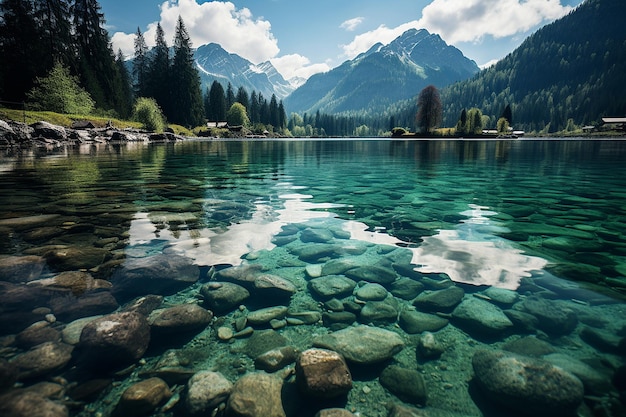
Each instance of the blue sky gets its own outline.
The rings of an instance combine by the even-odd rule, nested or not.
[[[307,78],[314,73],[328,70],[366,50],[376,42],[388,43],[409,28],[426,29],[441,36],[444,41],[458,48],[481,67],[502,58],[512,51],[532,32],[566,14],[583,0],[317,0],[313,2],[290,0],[235,0],[229,1],[179,0],[99,0],[115,50],[119,48],[128,55],[132,55],[134,34],[139,26],[149,46],[153,45],[156,23],[160,22],[165,31],[167,41],[171,44],[178,15],[182,16],[195,47],[211,42],[219,43],[229,52],[237,53],[255,63],[270,60],[285,78],[299,77]]]

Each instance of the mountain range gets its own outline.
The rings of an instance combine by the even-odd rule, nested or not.
[[[235,90],[242,86],[249,92],[256,91],[269,98],[274,93],[278,99],[284,99],[288,112],[312,112],[339,113],[351,111],[377,111],[391,104],[414,96],[427,85],[432,84],[438,87],[443,87],[457,81],[467,79],[480,70],[475,62],[464,56],[460,50],[446,44],[438,35],[430,34],[426,29],[418,30],[413,29],[408,31],[387,45],[379,43],[373,46],[366,52],[328,72],[314,75],[302,84],[295,80],[286,81],[269,61],[256,65],[236,54],[230,53],[217,44],[213,43],[201,46],[194,53],[204,92],[216,80],[226,87],[229,82]]]
[[[244,87],[250,95],[254,90],[269,99],[274,93],[278,99],[285,99],[295,88],[290,82],[286,81],[283,77],[269,61],[256,65],[241,56],[228,52],[215,42],[197,47],[194,56],[201,80],[203,92],[215,81],[221,82],[225,90],[229,82],[233,87],[235,91],[240,87]]]
[[[437,34],[431,34],[426,30],[410,29],[387,45],[377,43],[366,52],[328,72],[314,75],[285,99],[285,107],[291,112],[301,113],[318,111],[332,114],[350,112],[377,112],[392,104],[415,96],[426,86],[432,84],[440,89],[454,82],[466,79],[477,73],[479,69],[475,62],[464,56],[460,50],[446,44]]]

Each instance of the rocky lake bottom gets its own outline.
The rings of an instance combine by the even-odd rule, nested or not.
[[[0,161],[0,413],[6,417],[125,416],[416,416],[435,417],[486,416],[626,416],[626,169],[623,165],[625,141],[528,141],[325,141],[193,142],[151,146],[105,146],[66,150],[59,154],[6,154]]]

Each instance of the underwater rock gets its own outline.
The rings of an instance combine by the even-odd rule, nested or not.
[[[309,325],[318,323],[322,318],[322,313],[318,311],[288,311],[287,322],[292,325],[298,325],[307,324]]]
[[[4,417],[69,417],[69,411],[66,406],[55,401],[53,401],[38,393],[25,390],[15,390],[0,397],[0,414]]]
[[[582,402],[584,390],[583,385],[578,378],[562,369],[542,360],[502,351],[481,349],[476,352],[472,359],[472,363],[477,383],[489,401],[496,403],[506,408],[510,411],[532,416],[550,417],[557,416],[571,416]]]
[[[328,409],[324,409],[317,412],[314,417],[357,417],[352,413],[345,409],[337,408],[330,408]]]
[[[445,350],[444,346],[442,345],[434,334],[430,332],[426,331],[421,334],[418,339],[417,343],[416,352],[418,357],[428,359],[435,359],[441,356]]]
[[[482,292],[491,302],[501,307],[509,307],[516,303],[520,298],[518,293],[514,291],[502,288],[490,287]]]
[[[18,355],[9,361],[18,368],[18,379],[22,380],[39,377],[64,368],[70,362],[74,347],[61,342],[46,342]]]
[[[253,372],[245,375],[236,381],[228,398],[226,410],[229,416],[236,417],[287,417],[282,402],[282,396],[283,382],[282,378],[262,372]]]
[[[124,312],[106,315],[90,322],[83,329],[78,346],[80,349],[82,362],[88,367],[96,369],[109,371],[115,368],[129,365],[142,357],[150,343],[150,326],[145,316],[135,312]]]
[[[397,276],[396,272],[392,269],[376,266],[363,266],[351,269],[345,272],[346,276],[356,281],[367,281],[371,283],[390,284],[396,280]]]
[[[399,319],[400,326],[406,333],[413,334],[418,334],[425,331],[434,332],[442,329],[449,323],[448,319],[435,315],[414,310],[406,309],[401,312]]]
[[[349,257],[347,258],[343,258],[331,260],[323,264],[321,268],[321,276],[330,275],[342,275],[347,271],[354,268],[361,266],[361,263],[358,259]]]
[[[262,354],[274,349],[287,346],[287,339],[277,332],[273,330],[263,330],[261,331],[255,331],[247,341],[245,348],[245,352],[250,358],[255,359]]]
[[[136,312],[141,314],[147,316],[153,311],[159,307],[163,302],[163,296],[151,294],[147,294],[149,295],[142,296],[135,299],[126,305],[123,309],[123,311]]]
[[[313,339],[313,346],[333,350],[341,354],[347,360],[359,364],[374,364],[390,359],[404,348],[404,342],[401,337],[397,333],[384,329],[363,325],[359,325],[327,334],[318,336]]]
[[[279,276],[271,274],[262,274],[255,276],[254,285],[255,294],[261,299],[271,303],[273,300],[282,301],[288,301],[291,296],[296,292],[296,286],[288,280]]]
[[[313,279],[309,281],[308,286],[313,293],[323,299],[328,299],[334,297],[342,297],[351,294],[356,286],[356,282],[344,276],[336,275],[328,275]]]
[[[217,313],[225,313],[233,310],[249,298],[250,294],[248,290],[240,285],[228,282],[211,282],[201,286],[200,293],[204,298],[204,302],[207,307]]]
[[[199,332],[209,324],[213,318],[213,313],[195,304],[182,304],[167,308],[154,310],[148,317],[148,321],[151,327],[151,334],[155,337],[161,337],[176,334],[183,334],[193,332]]]
[[[330,230],[326,229],[316,228],[307,228],[301,232],[300,236],[300,240],[305,243],[327,243],[333,240],[333,234]]]
[[[48,265],[52,270],[59,271],[73,271],[83,269],[90,269],[102,264],[109,255],[109,251],[105,249],[86,246],[76,247],[78,246],[67,246],[67,247],[51,249],[44,254],[46,260]]]
[[[226,401],[233,388],[233,384],[228,380],[219,372],[205,371],[200,371],[193,375],[189,380],[187,384],[187,389],[184,401],[185,409],[190,416],[200,416],[209,415],[222,403]]]
[[[0,392],[13,386],[13,384],[17,381],[19,373],[18,367],[14,364],[4,359],[0,358]],[[0,405],[2,402],[0,400]]]
[[[367,301],[359,313],[359,322],[366,324],[372,323],[375,324],[396,323],[398,316],[397,303],[393,303],[394,299],[392,297],[384,301]]]
[[[2,281],[7,281],[15,283],[24,282],[35,280],[40,276],[44,266],[45,266],[45,260],[43,257],[34,255],[29,255],[25,256],[0,256],[0,275]]]
[[[601,351],[621,355],[626,355],[626,339],[606,331],[585,326],[580,333],[580,337],[588,344]]]
[[[166,382],[156,376],[136,383],[132,385],[124,391],[117,405],[115,412],[118,415],[126,416],[131,415],[145,415],[150,414],[155,411],[158,406],[168,400],[173,395]]]
[[[284,346],[282,347],[270,350],[256,357],[254,361],[256,369],[263,370],[267,372],[275,372],[296,361],[296,350],[291,346]]]
[[[452,311],[452,321],[469,332],[484,336],[500,336],[508,330],[513,327],[513,324],[509,319],[497,306],[487,301],[474,297],[467,297]]]
[[[72,321],[79,318],[110,313],[116,310],[119,306],[117,301],[109,291],[101,291],[84,294],[82,297],[59,297],[55,298],[50,302],[50,306],[54,314],[59,320],[67,322]]]
[[[375,283],[367,283],[356,290],[355,295],[359,300],[366,301],[382,301],[387,297],[388,293],[386,289],[382,285]]]
[[[341,355],[336,352],[330,350],[313,348],[304,351],[297,357],[295,369],[297,383],[301,392],[308,396],[319,398],[328,399],[346,395],[352,388],[352,379],[351,374],[345,361]]]
[[[255,277],[263,270],[263,266],[259,264],[245,264],[243,265],[233,266],[217,271],[214,278],[218,281],[226,281],[241,285],[249,289],[253,288]]]
[[[313,263],[329,257],[335,257],[341,246],[333,244],[323,243],[315,243],[311,244],[307,244],[297,248],[292,249],[292,252],[301,260],[305,262],[309,262]]]
[[[420,294],[424,289],[424,285],[419,282],[409,278],[404,277],[400,277],[390,285],[389,290],[393,296],[406,300],[412,300]]]
[[[413,305],[423,310],[434,312],[450,312],[461,302],[465,294],[464,290],[458,286],[451,286],[444,289],[434,291],[430,290],[425,291],[418,295],[417,298],[413,301]]]
[[[64,343],[71,345],[77,345],[80,341],[80,336],[84,327],[90,322],[99,318],[103,316],[98,315],[96,316],[86,317],[79,319],[74,320],[66,325],[61,332],[62,339]]]
[[[113,294],[121,299],[129,299],[133,297],[145,295],[147,288],[151,294],[162,295],[170,295],[181,290],[198,281],[200,273],[199,268],[192,264],[191,260],[185,257],[173,254],[158,254],[151,257],[126,259],[123,265],[114,272],[111,281],[113,285]]]
[[[355,322],[357,318],[356,314],[348,311],[334,312],[326,312],[322,314],[322,318],[324,325],[332,330],[336,330],[348,327],[350,325]]]
[[[94,279],[92,275],[83,271],[65,271],[51,278],[36,280],[31,282],[27,285],[36,286],[40,286],[48,290],[55,291],[63,291],[68,292],[77,297],[88,291],[103,289],[107,290],[112,288],[111,282],[99,279]]]
[[[60,331],[50,326],[50,323],[46,321],[40,321],[35,323],[34,323],[16,335],[15,344],[17,346],[24,349],[28,349],[45,342],[56,342],[61,341],[61,335]]]
[[[553,353],[545,356],[542,359],[547,361],[556,366],[572,374],[580,379],[584,386],[587,394],[592,393],[601,396],[606,393],[611,391],[610,375],[602,373],[597,369],[582,361],[565,354],[559,353]]]
[[[395,365],[390,365],[383,370],[379,377],[380,384],[386,389],[402,400],[417,405],[425,405],[427,398],[427,390],[422,376],[418,371]]]
[[[529,313],[512,309],[502,311],[509,319],[513,324],[513,331],[520,333],[534,333],[537,331],[538,321],[537,317]]]
[[[577,317],[574,311],[565,304],[556,300],[549,300],[533,296],[525,299],[521,304],[525,311],[535,316],[538,320],[537,324],[538,328],[551,335],[559,336],[569,334],[574,330],[578,323]]]
[[[508,342],[503,346],[503,350],[527,356],[540,357],[555,352],[555,348],[549,343],[539,339],[534,336],[527,336],[516,340]]]
[[[288,307],[284,306],[278,306],[274,307],[269,307],[257,310],[250,312],[247,316],[247,320],[250,325],[261,325],[268,324],[272,320],[279,319],[283,319],[286,315],[288,311]]]

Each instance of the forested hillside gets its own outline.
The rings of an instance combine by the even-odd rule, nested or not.
[[[626,8],[623,0],[588,0],[567,16],[544,27],[524,41],[520,47],[492,67],[482,71],[471,79],[451,85],[440,92],[444,107],[444,126],[454,126],[462,110],[477,107],[486,115],[491,116],[492,127],[508,104],[512,109],[512,126],[519,130],[552,132],[561,131],[573,125],[580,126],[597,123],[605,116],[626,116]]]

